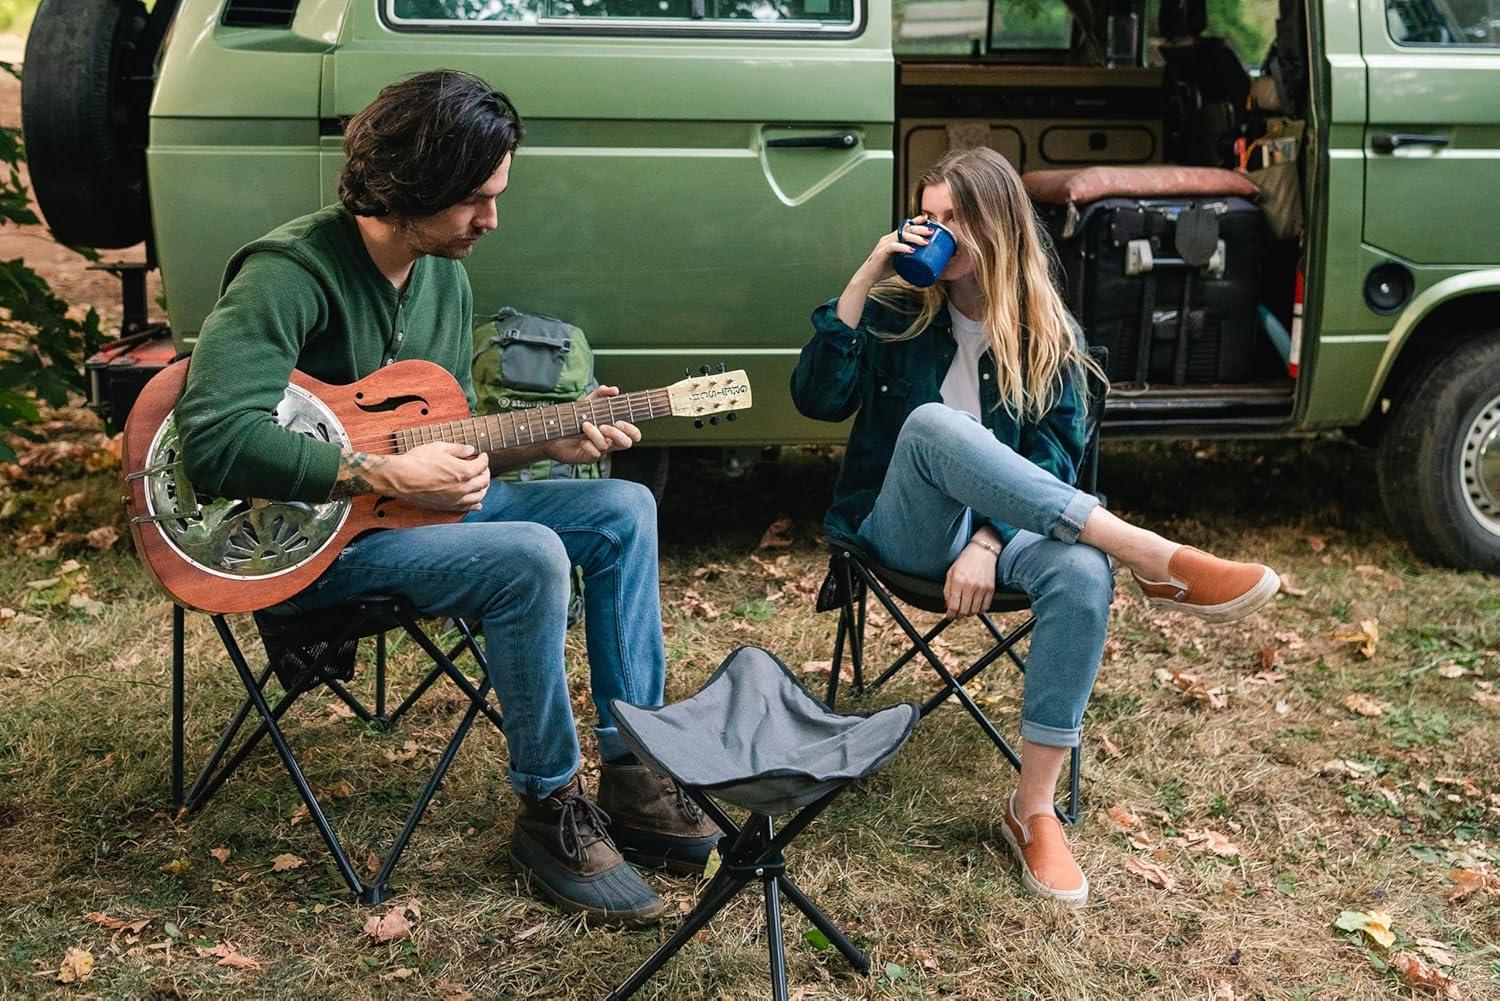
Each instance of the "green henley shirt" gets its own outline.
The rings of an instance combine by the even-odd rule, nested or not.
[[[295,368],[328,384],[349,384],[394,360],[421,359],[436,363],[454,375],[474,408],[471,380],[473,303],[468,277],[459,261],[426,256],[415,262],[404,290],[398,291],[370,259],[353,215],[339,204],[296,219],[238,250],[227,266],[217,304],[206,319],[191,360],[187,384],[175,411],[186,471],[195,488],[212,495],[317,502],[327,501],[337,478],[340,447],[278,426],[273,416]]]

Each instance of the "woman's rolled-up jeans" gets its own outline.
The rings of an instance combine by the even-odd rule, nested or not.
[[[1003,547],[997,563],[997,587],[1029,594],[1037,620],[1028,655],[1020,733],[1023,739],[1046,745],[1070,747],[1080,744],[1082,716],[1093,687],[1105,641],[1114,580],[1109,560],[1102,552],[1077,540],[1098,499],[1061,481],[999,441],[972,415],[932,402],[915,409],[903,425],[877,501],[858,531],[891,568],[941,581],[971,535],[974,514],[1019,528],[1019,533]]]

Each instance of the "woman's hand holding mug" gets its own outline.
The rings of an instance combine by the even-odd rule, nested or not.
[[[881,237],[863,263],[851,278],[838,302],[837,312],[841,320],[850,327],[858,326],[868,294],[875,284],[895,275],[895,258],[914,253],[919,247],[926,246],[933,231],[927,224],[926,216],[918,216],[903,222],[898,229]]]

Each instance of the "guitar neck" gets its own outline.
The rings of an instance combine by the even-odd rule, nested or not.
[[[417,426],[397,431],[393,435],[398,452],[405,452],[423,444],[440,441],[472,445],[485,454],[524,445],[539,443],[580,433],[583,423],[603,424],[624,421],[635,423],[671,415],[672,411],[668,389],[655,389],[606,398],[595,398],[456,421]]]

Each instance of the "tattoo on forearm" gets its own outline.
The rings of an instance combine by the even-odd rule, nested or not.
[[[330,499],[338,499],[373,493],[375,489],[364,474],[384,465],[387,460],[384,456],[372,455],[363,452],[345,451],[341,455],[337,480],[330,495]]]

